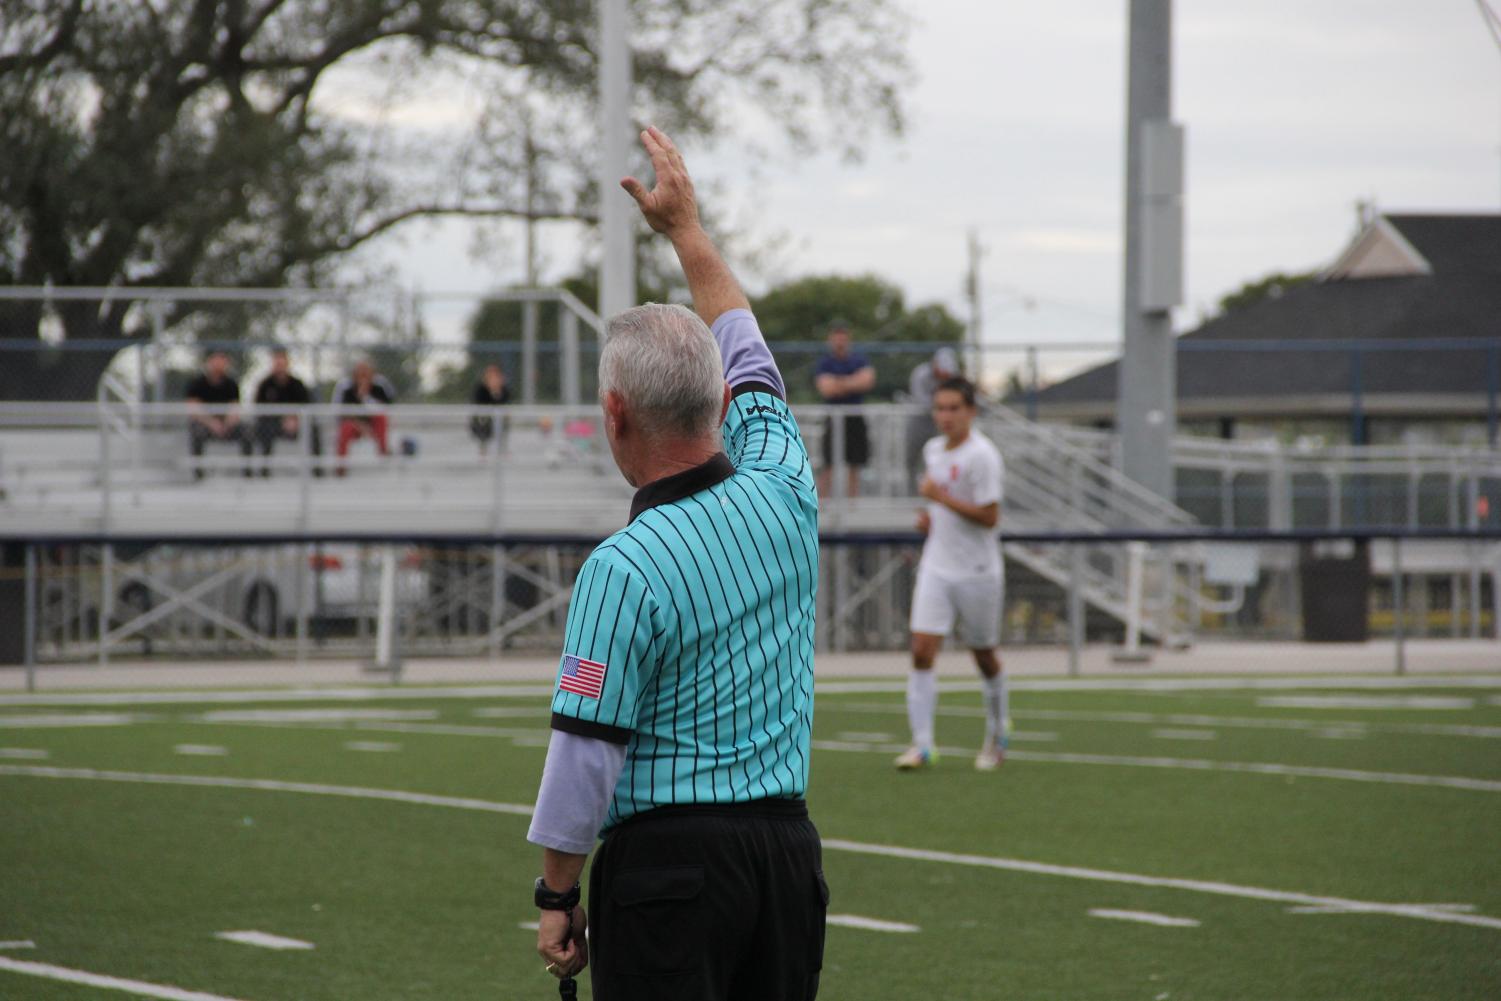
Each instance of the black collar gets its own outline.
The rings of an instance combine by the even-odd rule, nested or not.
[[[675,474],[653,481],[638,489],[634,495],[629,519],[633,521],[643,512],[653,507],[683,499],[726,480],[736,472],[735,467],[724,453],[720,451],[704,463]]]

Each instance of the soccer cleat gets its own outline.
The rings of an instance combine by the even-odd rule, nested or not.
[[[913,770],[928,767],[933,763],[934,757],[930,749],[913,746],[895,759],[895,767],[899,770]]]
[[[980,771],[994,771],[1005,761],[1005,747],[992,743],[987,745],[978,753],[973,766]]]

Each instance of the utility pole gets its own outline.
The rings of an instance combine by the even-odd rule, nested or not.
[[[1501,14],[1491,4],[1490,0],[1475,0],[1493,40],[1501,52]]]
[[[1171,0],[1131,0],[1129,11],[1123,306],[1123,353],[1119,369],[1117,424],[1123,473],[1168,500],[1174,496],[1172,444],[1176,428],[1176,362],[1171,309],[1182,301],[1183,213],[1183,129],[1171,121]]]
[[[601,240],[601,255],[598,311],[604,319],[636,305],[633,202],[619,187],[619,182],[627,173],[634,128],[630,107],[632,76],[626,0],[597,0],[599,28],[599,74],[601,153],[598,181]]]
[[[977,230],[971,229],[968,235],[968,268],[965,281],[965,288],[969,309],[969,324],[967,334],[970,377],[977,387],[981,387],[984,374],[984,353],[981,342],[982,330],[982,289],[980,277],[980,263],[983,253]]]

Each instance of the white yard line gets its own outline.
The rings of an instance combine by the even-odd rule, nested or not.
[[[1185,741],[1213,741],[1217,739],[1218,735],[1214,730],[1157,728],[1151,731],[1151,736],[1158,739]]]
[[[64,692],[37,694],[15,693],[0,694],[0,706],[94,706],[386,701],[391,700],[451,700],[538,697],[554,694],[552,683],[518,682],[506,684],[394,687],[389,686],[276,689],[186,690],[120,692]],[[1219,677],[1123,678],[1015,678],[1008,683],[1012,691],[1066,692],[1071,691],[1135,691],[1162,692],[1236,690],[1391,690],[1452,688],[1475,689],[1501,689],[1501,674],[1432,675],[1387,676],[1375,675],[1228,678]],[[905,693],[906,679],[858,681],[818,681],[818,694]],[[979,691],[979,681],[942,681],[939,686],[946,691]]]
[[[241,930],[239,931],[226,931],[215,933],[214,937],[229,942],[273,950],[311,950],[315,948],[314,943],[255,930]]]
[[[1141,678],[1011,678],[1007,685],[1012,691],[1053,692],[1087,691],[1092,692],[1276,691],[1283,690],[1388,690],[1453,688],[1482,689],[1501,688],[1501,675],[1491,674],[1461,675],[1366,675],[1287,677],[1163,677]],[[906,680],[872,681],[818,681],[817,694],[905,693]],[[945,680],[937,683],[941,692],[979,692],[979,680]]]
[[[309,709],[274,709],[218,710],[205,713],[199,718],[204,722],[217,723],[272,722],[331,722],[361,720],[413,720],[436,719],[440,713],[436,710],[359,709],[338,709],[313,708]]]
[[[1475,708],[1475,698],[1432,696],[1375,696],[1321,695],[1317,696],[1264,696],[1256,698],[1256,704],[1261,707],[1272,708],[1383,710],[1467,710]]]
[[[0,748],[0,759],[19,760],[44,760],[50,757],[50,751],[44,749],[24,748],[7,748]]]
[[[1162,877],[978,855],[961,854],[824,838],[823,849],[876,856],[1028,873],[1032,874],[1170,889],[1296,905],[1345,908],[1349,913],[1377,914],[1501,930],[1501,918],[1459,913],[1420,905],[1378,903],[1211,881]]]
[[[473,686],[353,687],[270,689],[138,691],[134,692],[83,692],[0,695],[0,706],[105,706],[193,704],[243,704],[299,702],[348,702],[406,700],[463,699],[549,696],[554,693],[554,685],[537,683],[515,683]]]
[[[1161,877],[977,855],[969,855],[826,838],[822,845],[827,850],[1052,876],[1173,889],[1295,905],[1341,907],[1355,913],[1379,914],[1501,930],[1501,918],[1455,912],[1423,905],[1381,903],[1208,881]],[[534,807],[527,805],[371,788],[221,777],[124,772],[25,765],[0,765],[0,775],[275,791],[381,800],[530,817]]]
[[[921,930],[919,926],[907,923],[890,921],[854,915],[836,914],[827,914],[826,923],[830,925],[872,931],[892,933],[916,933]]]
[[[1197,714],[1165,714],[1138,712],[1047,710],[1032,709],[1012,712],[1016,719],[1072,722],[1105,722],[1157,726],[1161,725],[1199,727],[1296,730],[1317,733],[1334,728],[1429,735],[1501,739],[1501,726],[1486,726],[1455,724],[1381,722],[1221,716]],[[852,712],[886,714],[906,714],[905,706],[873,703],[846,705],[836,703],[827,707],[830,712]],[[957,707],[938,707],[938,715],[971,718],[984,718],[984,711],[978,708]]]
[[[1007,751],[1008,760],[1064,764],[1073,764],[1268,775],[1398,785],[1441,787],[1493,793],[1501,792],[1501,781],[1457,776],[1365,771],[1353,769],[1287,765],[1275,763],[1227,761],[1153,756],[1118,756],[1082,753],[1012,750]],[[814,740],[811,746],[817,750],[862,753],[897,754],[906,749],[904,744],[877,745],[872,743]],[[973,749],[941,746],[936,749],[940,756],[961,756],[973,753]]]
[[[1286,765],[1273,763],[1220,761],[1201,759],[1168,758],[1023,751],[1008,751],[1008,757],[1024,761],[1227,772],[1350,781],[1381,784],[1437,787],[1494,793],[1501,792],[1501,781],[1467,777],[1367,771],[1353,769]]]
[[[1342,915],[1344,914],[1359,913],[1343,906],[1324,906],[1297,906],[1287,908],[1287,913],[1296,914]],[[1472,904],[1460,904],[1440,903],[1420,905],[1426,910],[1465,914],[1475,913],[1478,908]]]
[[[233,998],[134,980],[98,974],[41,963],[19,961],[0,956],[0,970],[52,980],[123,992],[141,997],[157,998],[166,1001],[237,1001]]]
[[[1145,923],[1163,927],[1200,927],[1200,922],[1196,919],[1177,917],[1151,912],[1102,908],[1091,908],[1087,913],[1092,917]]]
[[[64,728],[123,726],[153,718],[147,715],[126,713],[75,713],[71,714],[12,714],[0,715],[0,729]]]
[[[508,814],[530,817],[534,809],[531,805],[504,803],[470,798],[435,795],[394,790],[260,779],[132,772],[44,766],[0,765],[0,775],[164,785],[215,787],[322,795],[397,802]]]
[[[401,744],[387,741],[346,741],[343,746],[349,751],[378,753],[387,752],[397,752],[401,750]]]
[[[216,757],[229,755],[228,749],[219,745],[177,744],[173,749],[176,754],[188,756],[212,756]]]
[[[10,940],[8,941],[0,941],[0,950],[27,950],[36,948],[35,942],[31,940]]]

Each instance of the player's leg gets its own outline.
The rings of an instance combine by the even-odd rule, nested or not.
[[[897,767],[903,769],[917,768],[931,763],[934,757],[934,718],[936,714],[937,682],[934,664],[945,637],[952,627],[955,611],[945,581],[937,575],[919,568],[910,617],[912,666],[908,681],[907,706],[913,745],[896,760]]]
[[[1004,760],[1009,716],[1008,693],[1002,664],[998,653],[1004,589],[1002,576],[996,575],[972,579],[956,590],[959,635],[971,652],[981,676],[986,723],[986,736],[974,765],[981,770],[992,770]]]

